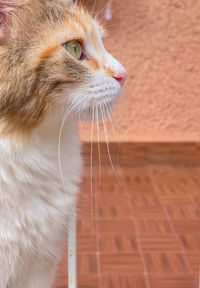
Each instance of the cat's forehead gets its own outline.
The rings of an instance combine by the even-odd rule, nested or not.
[[[93,41],[93,44],[97,44],[104,35],[104,30],[97,20],[93,18],[89,12],[82,7],[78,5],[68,5],[69,1],[60,0],[55,2],[53,6],[44,5],[42,9],[43,20],[46,22],[44,19],[50,19],[50,23],[49,23],[51,27],[55,25],[60,33],[64,37],[69,38],[65,40],[72,40],[74,39],[81,40],[84,42],[89,42]]]
[[[58,34],[62,35],[62,42],[69,41],[75,39],[80,41],[87,49],[92,55],[95,49],[95,51],[100,53],[105,49],[102,42],[102,38],[105,34],[103,26],[102,27],[96,19],[95,19],[85,10],[82,7],[73,5],[75,6],[67,7],[67,8],[62,21],[62,33],[60,29]]]
[[[84,37],[90,36],[91,37],[95,37],[98,35],[103,36],[104,32],[103,28],[96,19],[95,19],[85,10],[82,7],[78,6],[73,6],[68,9],[65,20],[66,26],[67,29],[72,33],[81,35]]]

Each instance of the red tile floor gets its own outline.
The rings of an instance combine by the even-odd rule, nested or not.
[[[90,183],[90,170],[86,167],[79,197],[78,206],[78,288],[198,288],[198,284],[200,257],[200,165],[176,165],[168,163],[155,164],[149,163],[127,167],[126,165],[116,166],[116,171],[119,176],[121,188],[109,164],[101,165],[101,184],[99,184],[99,174],[97,168],[93,167],[93,190],[91,198]],[[54,288],[67,288],[67,265],[65,260],[60,266]],[[65,250],[63,258],[67,259]]]

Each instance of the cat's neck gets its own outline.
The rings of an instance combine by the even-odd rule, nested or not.
[[[58,149],[58,145],[61,144],[61,152],[74,146],[75,143],[79,142],[77,127],[77,122],[75,118],[71,117],[66,121],[64,126],[62,128],[62,119],[54,117],[48,119],[44,122],[28,137],[22,135],[21,137],[13,137],[13,135],[9,136],[9,135],[5,137],[0,135],[0,151],[9,154],[13,153],[18,155],[26,151],[30,150],[35,149],[39,151],[48,151],[48,150],[52,152],[57,153]]]
[[[59,143],[59,139],[62,146],[66,146],[67,142],[73,141],[74,137],[76,138],[78,137],[77,126],[77,122],[76,118],[72,116],[67,119],[67,122],[66,120],[63,126],[62,119],[60,116],[57,117],[51,118],[48,119],[39,126],[36,130],[34,134],[39,140],[40,141],[42,146],[49,145],[52,147],[56,147],[56,150]]]

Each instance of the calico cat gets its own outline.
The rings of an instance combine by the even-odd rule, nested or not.
[[[81,175],[82,166],[80,144],[77,129],[77,123],[79,113],[83,119],[90,118],[93,113],[108,104],[112,106],[120,95],[126,76],[123,66],[106,51],[102,43],[103,29],[97,21],[86,11],[75,2],[64,0],[0,0],[0,288],[51,288],[55,276],[56,266],[60,258],[62,245],[67,228],[67,220],[73,212],[75,202]],[[58,156],[58,139],[61,139],[62,148]],[[61,133],[63,126],[65,121],[64,133]]]

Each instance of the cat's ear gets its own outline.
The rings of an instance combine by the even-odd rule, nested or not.
[[[25,0],[0,0],[0,38],[4,38],[9,31],[9,28],[12,20],[10,19],[13,17],[11,17],[13,13],[17,8],[18,7],[22,5],[26,2],[28,2]]]

